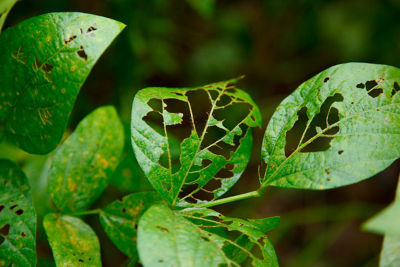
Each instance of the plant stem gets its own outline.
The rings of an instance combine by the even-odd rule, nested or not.
[[[246,199],[254,197],[258,197],[262,195],[260,193],[257,189],[257,191],[254,191],[238,195],[230,197],[220,199],[206,203],[195,205],[194,204],[193,208],[202,208],[211,207],[215,206],[232,202]]]
[[[94,214],[98,214],[102,213],[102,210],[100,209],[93,209],[95,210],[91,210],[85,211],[77,212],[69,214],[69,215],[76,216],[89,215]]]

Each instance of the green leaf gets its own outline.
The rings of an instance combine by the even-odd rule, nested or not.
[[[28,181],[25,175],[15,164],[10,161],[1,159],[0,162],[0,266],[35,266],[36,262],[36,250],[35,246],[36,230],[36,214],[34,209]]]
[[[124,135],[122,125],[115,109],[111,106],[105,106],[97,109],[91,113],[80,122],[76,129],[66,140],[54,155],[52,165],[49,171],[49,188],[50,196],[58,208],[63,211],[76,211],[84,209],[95,200],[99,197],[108,184],[112,173],[117,166],[123,149]]]
[[[139,222],[138,233],[138,249],[140,258],[144,266],[218,266],[225,263],[229,266],[239,266],[239,260],[243,260],[242,257],[234,257],[233,250],[226,247],[232,244],[236,247],[246,252],[253,260],[253,266],[277,266],[276,255],[261,229],[248,221],[225,217],[218,213],[210,210],[197,210],[176,212],[163,205],[157,204],[147,210],[141,218]],[[255,244],[261,247],[264,259],[259,259],[247,250],[250,246],[242,246],[241,242],[236,243],[228,238],[213,232],[212,228],[225,228],[229,231],[238,231],[246,236]],[[216,216],[219,220],[212,220]],[[260,244],[265,241],[265,245]]]
[[[388,207],[363,224],[363,229],[369,231],[374,232],[380,234],[385,234],[383,242],[381,254],[380,259],[380,267],[387,267],[396,266],[400,261],[400,214],[400,182],[397,187],[396,197],[395,201]],[[398,180],[400,181],[400,175]]]
[[[94,65],[104,51],[124,27],[122,23],[98,16],[80,13],[51,13],[29,19],[13,27],[6,29],[0,36],[0,87],[2,91],[0,95],[0,126],[4,127],[4,134],[11,141],[30,153],[45,154],[53,150],[60,141],[66,128],[69,116],[80,88],[86,79]]]
[[[62,216],[57,214],[49,214],[45,216],[43,224],[52,250],[55,261],[57,266],[101,266],[100,247],[98,239],[95,233],[89,225],[88,225],[80,219],[66,215]]]
[[[7,16],[14,5],[16,4],[17,0],[0,0],[0,33],[2,29],[5,21],[7,17]]]
[[[101,212],[100,221],[106,233],[117,247],[120,250],[126,255],[131,258],[137,258],[137,252],[136,244],[137,234],[137,222],[144,212],[152,205],[156,202],[162,200],[155,192],[142,192],[128,195],[119,200],[115,201],[109,205]]]
[[[400,92],[400,70],[390,66],[361,63],[349,63],[332,67],[320,73],[304,83],[280,104],[271,119],[264,136],[262,156],[267,165],[266,173],[262,183],[262,189],[270,185],[281,187],[315,189],[321,190],[338,187],[358,182],[378,173],[387,167],[400,156]]]
[[[171,204],[175,205],[180,199],[183,206],[183,201],[199,203],[217,198],[231,188],[241,176],[250,158],[252,144],[251,127],[261,126],[261,115],[259,109],[249,95],[231,85],[237,80],[232,80],[194,88],[148,88],[140,90],[133,101],[131,126],[133,147],[139,164],[153,186],[159,194]]]

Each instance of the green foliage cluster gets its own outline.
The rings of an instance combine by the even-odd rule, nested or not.
[[[258,189],[244,194],[221,198],[241,177],[249,162],[252,149],[252,128],[262,126],[262,115],[257,105],[248,94],[236,86],[237,79],[190,88],[173,88],[153,87],[140,90],[133,99],[130,137],[136,159],[155,191],[130,194],[100,209],[88,210],[108,185],[121,164],[130,164],[121,160],[124,150],[126,140],[124,128],[115,109],[110,106],[100,107],[84,118],[70,135],[65,135],[66,125],[79,90],[99,57],[125,26],[119,22],[98,16],[79,13],[52,13],[29,19],[6,30],[0,36],[0,89],[0,109],[1,137],[32,154],[46,154],[55,150],[43,169],[44,198],[53,208],[53,212],[39,211],[44,216],[43,225],[57,266],[101,266],[100,244],[95,232],[81,217],[85,215],[98,213],[101,225],[116,247],[130,259],[128,266],[140,263],[146,266],[278,266],[278,259],[273,246],[266,234],[279,225],[279,217],[251,219],[231,218],[209,208],[214,206],[262,195],[268,186],[322,190],[344,186],[364,180],[383,170],[400,157],[399,134],[400,70],[391,66],[357,63],[338,65],[323,71],[301,85],[278,106],[266,129],[262,146],[263,167],[260,173]],[[10,160],[0,160],[0,266],[36,266],[36,240],[37,214],[34,208],[29,182],[20,168]],[[386,267],[397,260],[395,252],[399,245],[399,206],[397,202],[366,224],[365,228],[386,235],[381,263]],[[199,2],[192,0],[191,4],[205,14],[211,12]],[[194,99],[199,100],[202,105],[194,105]],[[9,11],[14,3],[3,9]]]

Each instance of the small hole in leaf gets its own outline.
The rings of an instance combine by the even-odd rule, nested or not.
[[[202,239],[207,242],[210,242],[210,239],[208,237],[202,236],[201,237]]]
[[[98,25],[94,24],[88,28],[86,32],[88,32],[86,33],[92,32],[97,30],[97,26]]]
[[[332,180],[329,178],[325,179],[329,182]]]
[[[222,184],[220,179],[211,179],[203,188],[208,191],[213,192],[221,187]]]
[[[21,237],[25,237],[26,236],[24,232],[21,232]]]
[[[330,170],[329,169],[325,169],[325,173],[328,174],[330,174]]]
[[[85,51],[83,47],[84,46],[80,46],[80,48],[77,52],[77,55],[82,59],[86,61],[88,58],[88,56]]]
[[[399,91],[400,91],[400,87],[398,83],[396,82],[394,82],[393,87],[393,89],[391,93],[392,97]]]
[[[0,213],[4,208],[5,206],[4,205],[0,205]]]
[[[233,176],[233,172],[232,171],[234,167],[234,165],[229,163],[225,165],[225,168],[221,169],[215,176],[215,177],[222,178],[229,178]]]
[[[163,263],[165,261],[161,259],[158,260],[159,263]]]
[[[200,190],[194,194],[193,195],[194,198],[198,200],[201,200],[210,201],[214,199],[214,194],[203,190]]]
[[[143,117],[143,119],[152,129],[158,133],[163,136],[165,136],[165,133],[163,127],[163,119],[162,115],[158,112],[154,111],[150,111],[150,112],[146,114],[147,115]]]
[[[14,213],[19,216],[23,214],[25,212],[21,209],[19,209]]]
[[[240,122],[248,116],[252,109],[251,105],[247,103],[237,103],[233,102],[232,104],[224,108],[219,108],[215,109],[214,116],[217,120],[222,121],[223,121],[223,125],[230,130],[234,129]]]
[[[225,106],[232,102],[232,98],[229,96],[225,94],[223,95],[222,95],[216,103],[216,106],[221,107]]]
[[[122,213],[126,213],[126,209],[124,207],[122,210]]]
[[[191,107],[195,123],[195,127],[197,132],[197,135],[200,136],[202,135],[210,113],[212,106],[209,95],[208,94],[205,90],[195,90],[191,91],[188,91],[186,94],[191,105]]]
[[[10,208],[8,209],[12,210],[18,206],[18,204],[17,204],[10,206]]]
[[[372,89],[373,88],[379,84],[374,80],[370,80],[372,81],[367,81],[365,85],[366,90],[368,91]]]
[[[212,164],[212,161],[209,159],[203,159],[202,162],[202,168],[205,168]]]
[[[5,236],[7,236],[9,234],[10,228],[10,224],[8,224],[4,225],[1,229],[0,227],[0,235]]]
[[[327,76],[324,80],[324,83],[328,82],[330,78],[328,77]]]
[[[377,88],[375,89],[374,89],[368,92],[368,96],[369,95],[374,98],[378,97],[379,95],[383,93],[383,89],[381,88]]]
[[[85,261],[81,259],[77,260],[82,263]]]
[[[216,100],[219,94],[220,93],[216,90],[208,90],[209,94],[210,93],[212,100]]]
[[[344,150],[339,150],[338,153],[339,155],[343,154]]]
[[[75,35],[71,35],[73,36],[70,36],[66,39],[64,41],[65,44],[67,44],[71,42],[72,41],[78,37]]]
[[[365,88],[365,84],[364,83],[360,83],[356,85],[357,88],[364,89]]]

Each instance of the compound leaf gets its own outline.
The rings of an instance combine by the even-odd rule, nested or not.
[[[1,159],[0,162],[0,266],[35,266],[36,262],[36,250],[35,246],[36,232],[36,214],[34,208],[29,184],[25,174],[15,164],[8,160]]]
[[[218,213],[210,210],[200,210],[176,212],[163,205],[155,204],[144,213],[139,222],[138,235],[138,248],[140,259],[145,266],[219,266],[220,264],[230,266],[238,266],[247,257],[252,257],[253,266],[277,266],[276,256],[269,243],[261,229],[249,221],[225,217]],[[253,244],[249,246],[247,241],[231,241],[229,237],[218,233],[215,228],[221,228],[231,231],[237,231],[247,237]],[[254,245],[260,245],[264,259],[258,258],[250,252]],[[245,252],[248,255],[244,257],[232,248],[231,245]],[[261,244],[266,241],[265,245]]]
[[[268,126],[264,137],[262,154],[267,167],[262,187],[270,185],[282,187],[314,189],[326,189],[338,187],[354,183],[367,178],[381,171],[387,167],[400,156],[400,92],[400,70],[390,66],[361,63],[350,63],[331,67],[305,82],[279,105]]]
[[[140,217],[147,209],[156,202],[161,200],[157,194],[153,192],[143,192],[139,193],[135,193],[125,196],[120,200],[116,200],[101,211],[100,220],[104,230],[117,247],[121,251],[130,258],[137,258],[137,248],[136,244],[137,234],[137,224]]]
[[[85,223],[81,219],[65,215],[63,216],[56,214],[49,214],[45,216],[43,223],[53,254],[57,266],[101,266],[100,249],[99,241],[95,233],[90,226]]]
[[[45,154],[54,149],[61,139],[67,124],[68,118],[80,88],[96,62],[104,51],[124,27],[122,23],[98,16],[80,13],[51,13],[29,19],[13,27],[6,29],[0,36],[0,86],[2,90],[0,96],[0,125],[4,130],[5,136],[11,141],[30,153]]]
[[[212,200],[219,197],[232,187],[240,177],[248,163],[250,157],[252,144],[251,127],[261,126],[261,115],[259,109],[248,94],[232,86],[235,80],[193,88],[148,88],[140,90],[133,101],[131,126],[133,147],[140,166],[157,192],[172,205],[179,204],[184,206],[184,202],[198,203]]]
[[[110,106],[98,108],[83,119],[74,131],[59,148],[54,155],[52,165],[49,171],[49,187],[50,196],[57,207],[63,211],[75,211],[84,209],[95,200],[99,197],[110,181],[111,175],[117,166],[123,149],[124,139],[124,135],[123,128],[116,111],[114,107]]]

